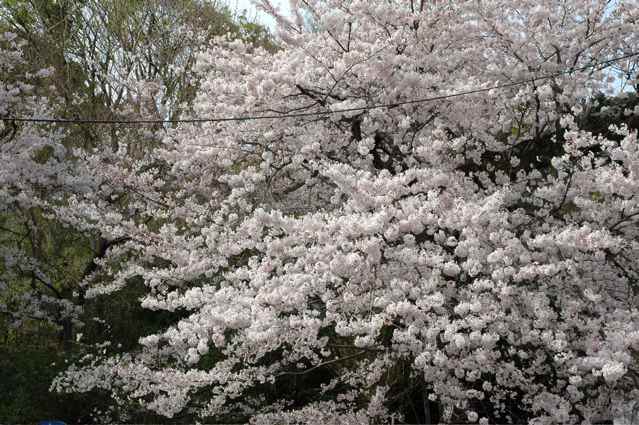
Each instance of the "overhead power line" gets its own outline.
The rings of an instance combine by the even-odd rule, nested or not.
[[[508,88],[528,84],[532,82],[549,79],[569,74],[578,71],[583,71],[593,68],[605,69],[613,63],[634,57],[639,55],[639,51],[579,68],[574,68],[557,73],[538,76],[502,84],[449,94],[425,98],[420,98],[389,103],[339,109],[331,109],[323,111],[287,113],[268,115],[250,115],[230,117],[213,117],[160,120],[162,119],[133,120],[107,119],[79,119],[45,118],[9,117],[0,117],[0,121],[14,122],[50,123],[55,124],[166,124],[220,122],[264,120],[331,115],[336,114],[378,109],[391,108],[406,105],[432,102]]]

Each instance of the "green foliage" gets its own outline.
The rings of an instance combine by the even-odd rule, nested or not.
[[[66,367],[64,355],[53,347],[47,348],[24,343],[15,346],[5,343],[0,345],[0,392],[3,396],[0,405],[0,423],[36,423],[41,420],[53,418],[63,420],[69,423],[75,423],[79,420],[86,422],[93,407],[98,407],[104,404],[97,395],[71,395],[49,392],[49,387],[53,378]]]

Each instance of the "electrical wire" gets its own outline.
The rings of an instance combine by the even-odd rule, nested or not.
[[[597,67],[604,69],[614,63],[637,56],[639,56],[639,52],[636,52],[579,68],[574,68],[557,73],[539,76],[493,86],[426,98],[420,98],[389,103],[339,109],[330,109],[325,111],[303,112],[289,114],[263,115],[251,115],[231,117],[218,117],[157,120],[158,119],[139,120],[95,119],[34,118],[18,117],[0,117],[0,121],[13,122],[47,123],[56,124],[167,124],[221,122],[244,121],[265,120],[329,115],[378,109],[388,109],[400,106],[438,101],[475,94],[483,93],[523,85],[537,81],[549,79],[572,73],[576,71],[582,71]]]

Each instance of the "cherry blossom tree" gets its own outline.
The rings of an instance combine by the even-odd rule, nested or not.
[[[198,117],[263,117],[182,125],[167,132],[162,146],[141,159],[129,157],[125,143],[116,152],[77,154],[87,173],[92,173],[92,191],[74,193],[53,211],[59,221],[122,242],[109,248],[85,283],[86,297],[106,297],[138,280],[146,286],[140,305],[171,323],[140,339],[138,349],[124,351],[104,341],[57,379],[52,388],[62,391],[107,390],[120,405],[137,404],[170,418],[186,412],[220,420],[250,419],[255,424],[295,423],[443,422],[588,423],[616,412],[637,396],[639,334],[637,229],[639,176],[635,96],[630,95],[615,125],[602,131],[591,128],[593,113],[605,114],[594,96],[618,88],[620,79],[636,81],[639,5],[636,1],[598,2],[578,0],[455,2],[331,0],[292,1],[292,17],[283,16],[266,0],[260,5],[277,18],[282,49],[274,53],[236,41],[221,40],[197,60],[204,77],[193,113]]]

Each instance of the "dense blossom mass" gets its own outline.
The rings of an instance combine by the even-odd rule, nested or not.
[[[1,147],[0,194],[3,203],[42,207],[50,217],[77,231],[99,234],[106,242],[104,253],[77,298],[109,297],[137,281],[145,285],[140,305],[164,319],[162,327],[126,351],[105,342],[58,377],[51,388],[62,391],[107,390],[120,405],[133,402],[170,418],[187,411],[208,418],[246,418],[257,424],[298,423],[382,423],[401,420],[494,423],[586,423],[613,414],[638,397],[639,297],[639,161],[637,101],[619,109],[600,107],[597,100],[626,84],[636,85],[636,57],[607,62],[639,52],[639,2],[632,0],[611,2],[580,0],[415,1],[327,0],[292,1],[292,16],[283,16],[266,0],[260,5],[278,18],[280,47],[275,52],[220,38],[197,58],[202,83],[191,114],[195,117],[271,116],[267,119],[183,124],[165,131],[161,145],[132,156],[133,139],[107,151],[76,150],[70,158],[50,134],[45,137],[29,126]],[[22,89],[5,82],[0,88],[0,114],[17,114],[12,100]],[[403,400],[419,398],[421,411],[410,416]],[[617,120],[602,132],[591,127],[595,118]],[[304,395],[285,392],[295,379],[305,383]],[[53,149],[46,162],[30,154],[45,145]],[[0,66],[9,66],[12,56],[2,54]],[[22,102],[36,116],[40,105]]]

